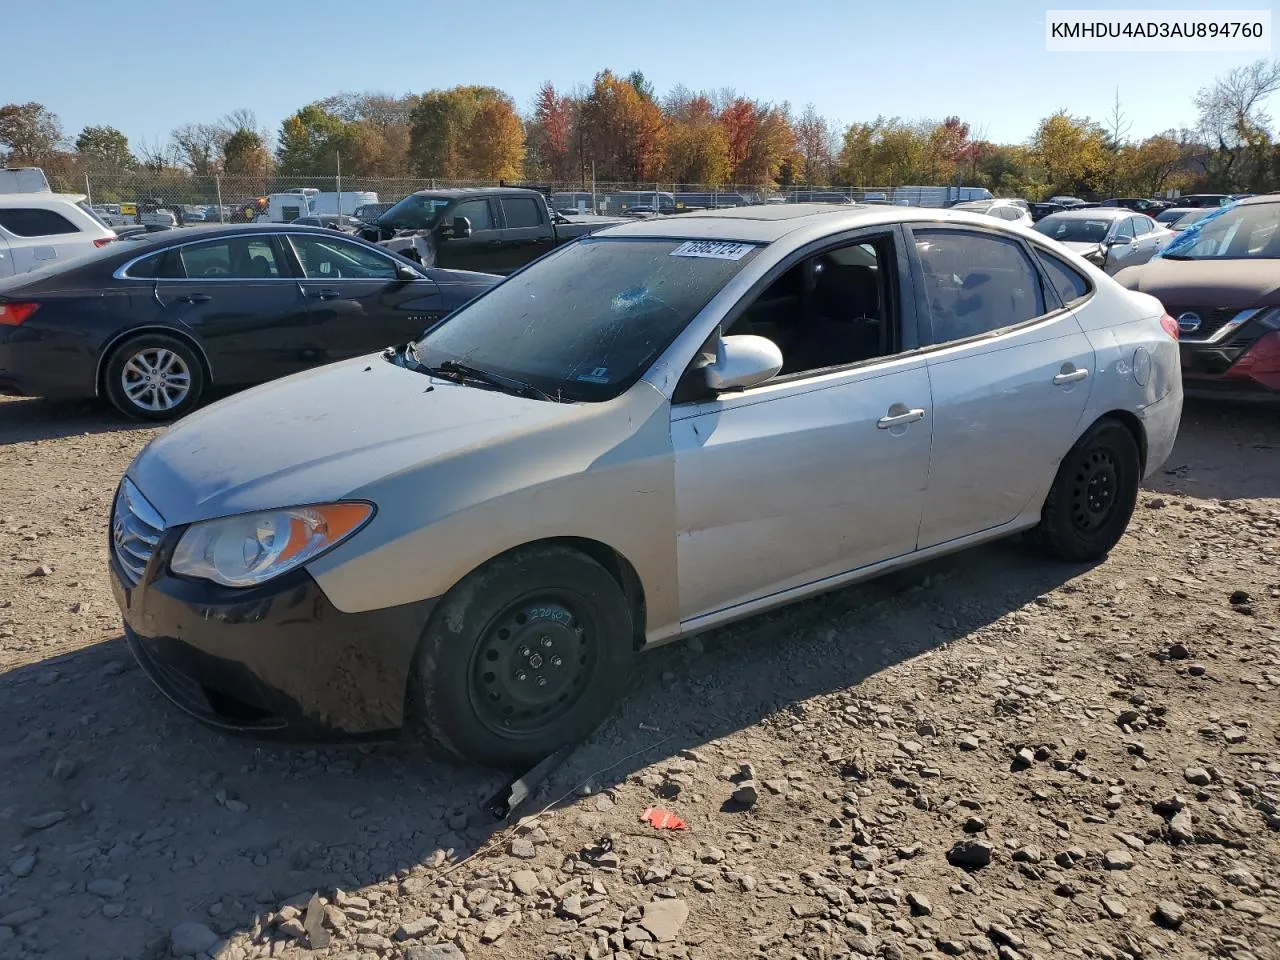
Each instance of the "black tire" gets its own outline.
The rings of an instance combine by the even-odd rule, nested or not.
[[[634,657],[633,618],[623,589],[599,563],[574,549],[548,544],[527,548],[499,557],[465,577],[440,601],[420,641],[408,706],[416,725],[450,759],[509,770],[526,768],[558,749],[587,737],[619,700]]]
[[[128,338],[113,348],[104,367],[103,389],[106,397],[118,411],[133,419],[159,421],[176,419],[190,412],[198,403],[205,387],[204,371],[196,352],[185,342],[175,337],[162,334],[147,333]],[[149,384],[145,379],[148,357],[156,372],[154,381]]]
[[[1040,524],[1030,532],[1030,540],[1046,554],[1068,562],[1089,562],[1103,559],[1124,534],[1136,505],[1141,478],[1141,459],[1138,445],[1129,429],[1114,419],[1101,419],[1085,433],[1064,458],[1043,507]]]

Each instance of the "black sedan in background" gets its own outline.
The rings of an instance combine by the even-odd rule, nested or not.
[[[422,267],[369,243],[323,228],[273,224],[172,229],[112,244],[81,259],[0,281],[0,393],[57,398],[105,396],[119,411],[138,419],[167,420],[189,413],[209,386],[242,387],[407,341],[502,278],[487,274]]]

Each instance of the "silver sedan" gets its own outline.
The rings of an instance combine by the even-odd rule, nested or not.
[[[1074,563],[1102,558],[1126,531],[1142,478],[1162,465],[1173,444],[1182,405],[1176,326],[1153,297],[1124,290],[1101,271],[1044,235],[980,215],[904,208],[794,204],[745,208],[630,223],[560,248],[475,299],[410,344],[257,387],[192,415],[152,442],[129,467],[113,507],[111,571],[129,642],[142,665],[175,703],[214,725],[263,733],[380,735],[411,724],[455,757],[504,767],[530,762],[589,733],[615,702],[637,651],[948,552],[1021,532],[1046,553]]]

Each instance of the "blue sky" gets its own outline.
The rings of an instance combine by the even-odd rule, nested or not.
[[[237,108],[248,108],[273,132],[285,116],[307,102],[342,90],[418,91],[464,83],[502,87],[527,111],[539,84],[548,80],[565,89],[588,83],[599,69],[642,70],[661,93],[680,82],[694,89],[730,87],[752,98],[814,105],[841,124],[882,115],[916,119],[957,114],[993,141],[1023,141],[1042,117],[1062,107],[1101,120],[1110,113],[1117,87],[1135,138],[1194,121],[1193,94],[1216,75],[1260,55],[1044,52],[1044,8],[1105,9],[1264,8],[1257,0],[1129,2],[957,0],[833,0],[706,2],[655,0],[644,5],[552,0],[532,3],[509,0],[359,4],[344,0],[229,0],[199,4],[177,0],[5,0],[2,102],[40,101],[57,113],[70,137],[88,124],[110,124],[149,144],[183,122],[210,122]]]

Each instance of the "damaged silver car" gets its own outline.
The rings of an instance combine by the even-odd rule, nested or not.
[[[562,247],[472,301],[415,341],[382,353],[331,365],[232,396],[181,421],[140,453],[123,478],[112,515],[112,579],[131,648],[172,701],[211,724],[261,734],[382,736],[411,724],[456,758],[504,767],[528,763],[588,734],[617,701],[637,651],[921,560],[1022,531],[1046,552],[1071,562],[1101,558],[1125,532],[1142,477],[1158,468],[1172,448],[1182,405],[1176,327],[1153,297],[1128,291],[1051,239],[980,215],[904,208],[791,204],[744,208],[622,225]]]

